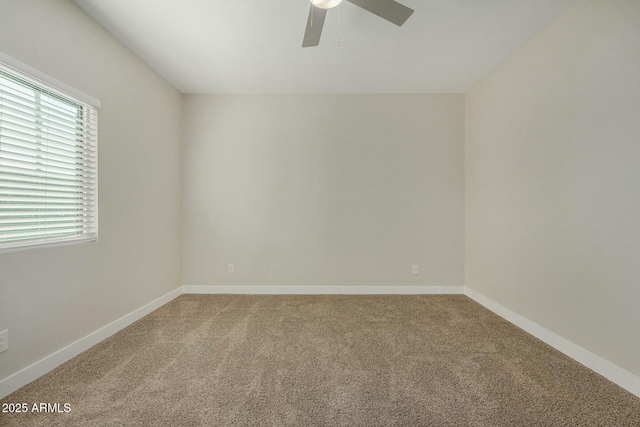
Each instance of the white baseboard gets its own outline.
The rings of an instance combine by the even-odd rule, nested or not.
[[[524,317],[510,310],[479,293],[465,286],[464,294],[493,312],[549,345],[623,388],[637,396],[640,397],[640,377],[629,372],[594,354]]]
[[[244,294],[267,295],[284,295],[288,294],[311,295],[364,295],[385,294],[410,295],[433,294],[464,294],[464,286],[239,286],[231,285],[227,286],[185,285],[183,288],[185,294]]]
[[[0,381],[0,400],[22,387],[33,381],[95,345],[105,339],[126,327],[160,307],[182,294],[182,286],[172,291],[120,318],[97,330],[65,347]]]

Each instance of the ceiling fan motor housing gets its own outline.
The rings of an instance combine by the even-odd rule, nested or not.
[[[328,9],[333,8],[339,5],[342,1],[343,0],[310,0],[313,6],[315,6],[322,9]]]
[[[411,15],[413,14],[414,10],[394,0],[346,0],[353,4],[398,26],[402,26]],[[307,47],[318,46],[327,11],[341,4],[342,0],[309,0],[311,4],[307,20],[307,24],[303,40],[302,47]]]

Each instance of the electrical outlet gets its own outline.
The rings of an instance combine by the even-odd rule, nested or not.
[[[415,275],[419,275],[419,265],[413,265],[412,268],[412,274]]]
[[[235,269],[234,264],[228,264],[228,272],[229,274],[233,274],[235,273]]]
[[[4,352],[4,351],[8,350],[9,345],[8,336],[8,330],[3,330],[5,331],[0,332],[0,352]]]

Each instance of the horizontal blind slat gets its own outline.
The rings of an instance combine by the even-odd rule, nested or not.
[[[9,185],[1,181],[0,182],[0,195],[29,196],[41,196],[48,195],[48,197],[75,198],[80,196],[85,193],[80,187],[74,190],[66,188],[61,189],[50,186],[43,188],[42,187],[30,189],[17,186]]]
[[[86,118],[79,115],[62,115],[55,112],[39,109],[33,101],[25,100],[14,98],[5,97],[4,94],[0,93],[0,107],[7,113],[16,117],[45,119],[59,124],[72,126],[77,124],[84,128],[88,129],[95,128],[96,123]]]
[[[41,234],[45,234],[50,231],[55,232],[65,230],[78,230],[86,228],[81,222],[69,222],[65,223],[60,223],[56,224],[52,223],[35,224],[31,225],[7,226],[0,224],[0,236],[7,236],[11,234],[26,233],[33,233],[40,232]]]
[[[80,147],[76,150],[72,150],[48,144],[47,145],[47,153],[63,159],[79,159],[85,161],[92,161],[95,157],[95,152],[81,149],[84,147]],[[34,154],[42,152],[42,146],[36,143],[23,142],[19,140],[14,140],[10,138],[6,138],[0,135],[0,151],[4,148],[13,149],[21,151],[30,150],[28,151]]]
[[[92,162],[97,155],[97,151],[95,147],[86,145],[79,145],[59,144],[49,141],[43,141],[39,142],[28,138],[21,138],[4,134],[0,134],[0,145],[8,144],[36,150],[42,146],[42,144],[46,143],[48,147],[52,148],[61,152],[65,152],[72,153],[76,152],[81,153],[84,157],[89,157],[88,161]]]
[[[42,150],[38,150],[22,149],[21,147],[7,146],[0,151],[0,158],[8,160],[16,160],[26,162],[40,162],[47,166],[53,166],[67,170],[78,170],[84,163],[81,158],[71,158],[60,156],[53,158],[46,148]]]
[[[7,226],[17,224],[25,224],[25,225],[37,223],[56,223],[79,222],[85,220],[88,218],[86,215],[67,215],[69,216],[49,217],[34,217],[4,218],[0,218],[0,226],[7,225]]]
[[[33,105],[38,111],[42,111],[48,114],[55,114],[61,117],[76,117],[82,108],[82,105],[69,105],[60,102],[50,95],[39,91],[32,91],[28,93],[24,91],[19,91],[9,85],[5,82],[0,84],[0,95],[4,98],[28,105]]]
[[[78,147],[83,147],[83,144],[77,139],[67,139],[61,138],[56,135],[47,134],[45,129],[40,130],[36,129],[29,130],[15,126],[4,126],[2,129],[2,135],[25,141],[26,142],[32,142],[37,141],[43,145],[47,140],[51,144],[58,144],[64,147],[65,146],[77,148]],[[4,124],[4,122],[0,123],[0,124]]]
[[[3,203],[5,206],[0,205],[0,207],[8,207],[9,204],[38,204],[49,203],[56,206],[63,204],[69,204],[77,206],[95,201],[96,197],[93,195],[88,195],[80,193],[76,195],[73,194],[57,193],[53,196],[49,193],[43,193],[43,195],[21,195],[7,194],[0,191],[0,203]]]
[[[62,140],[68,140],[77,141],[93,133],[91,131],[77,124],[74,126],[69,126],[58,124],[53,121],[46,119],[39,119],[32,117],[20,117],[7,113],[2,115],[1,121],[2,127],[8,129],[13,128],[31,135],[31,130],[37,128],[41,129],[41,133],[48,135],[53,135]]]
[[[71,188],[86,187],[92,184],[95,184],[95,180],[83,179],[79,179],[82,177],[73,177],[70,179],[51,176],[52,175],[46,176],[43,174],[31,174],[19,173],[19,171],[13,170],[8,170],[6,171],[0,170],[0,180],[9,183],[40,184],[38,185],[45,186],[49,185],[59,187],[66,187]]]
[[[28,105],[12,101],[8,99],[4,98],[0,94],[0,108],[3,109],[5,117],[10,117],[10,120],[26,122],[32,122],[45,121],[63,129],[84,130],[91,131],[97,124],[88,116],[81,114],[72,118],[60,118],[37,109],[34,105]]]
[[[36,210],[14,209],[6,211],[0,210],[0,218],[6,219],[13,218],[29,218],[44,217],[49,218],[60,217],[68,215],[73,215],[77,216],[81,213],[85,213],[85,211],[79,210],[64,210],[50,211],[44,212],[40,210]],[[87,209],[85,214],[90,214],[93,210]]]
[[[45,166],[44,164],[36,164],[17,160],[0,158],[0,170],[6,173],[13,170],[18,170],[23,171],[26,173],[37,173],[43,176],[47,176],[58,177],[62,179],[68,179],[75,178],[77,181],[80,177],[93,178],[95,175],[95,171],[90,171],[79,169],[74,169],[56,168],[55,165],[44,170]]]
[[[68,229],[60,229],[52,230],[48,233],[41,231],[32,231],[14,232],[0,233],[0,241],[5,240],[10,241],[14,239],[19,239],[39,237],[50,237],[63,235],[67,235],[78,234],[82,232],[82,228],[72,228]]]

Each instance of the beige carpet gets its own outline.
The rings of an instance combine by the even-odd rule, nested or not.
[[[0,426],[228,426],[279,426],[640,426],[640,399],[575,362],[463,296],[278,296],[184,295],[3,400],[2,403],[70,403],[71,413],[0,414]]]

